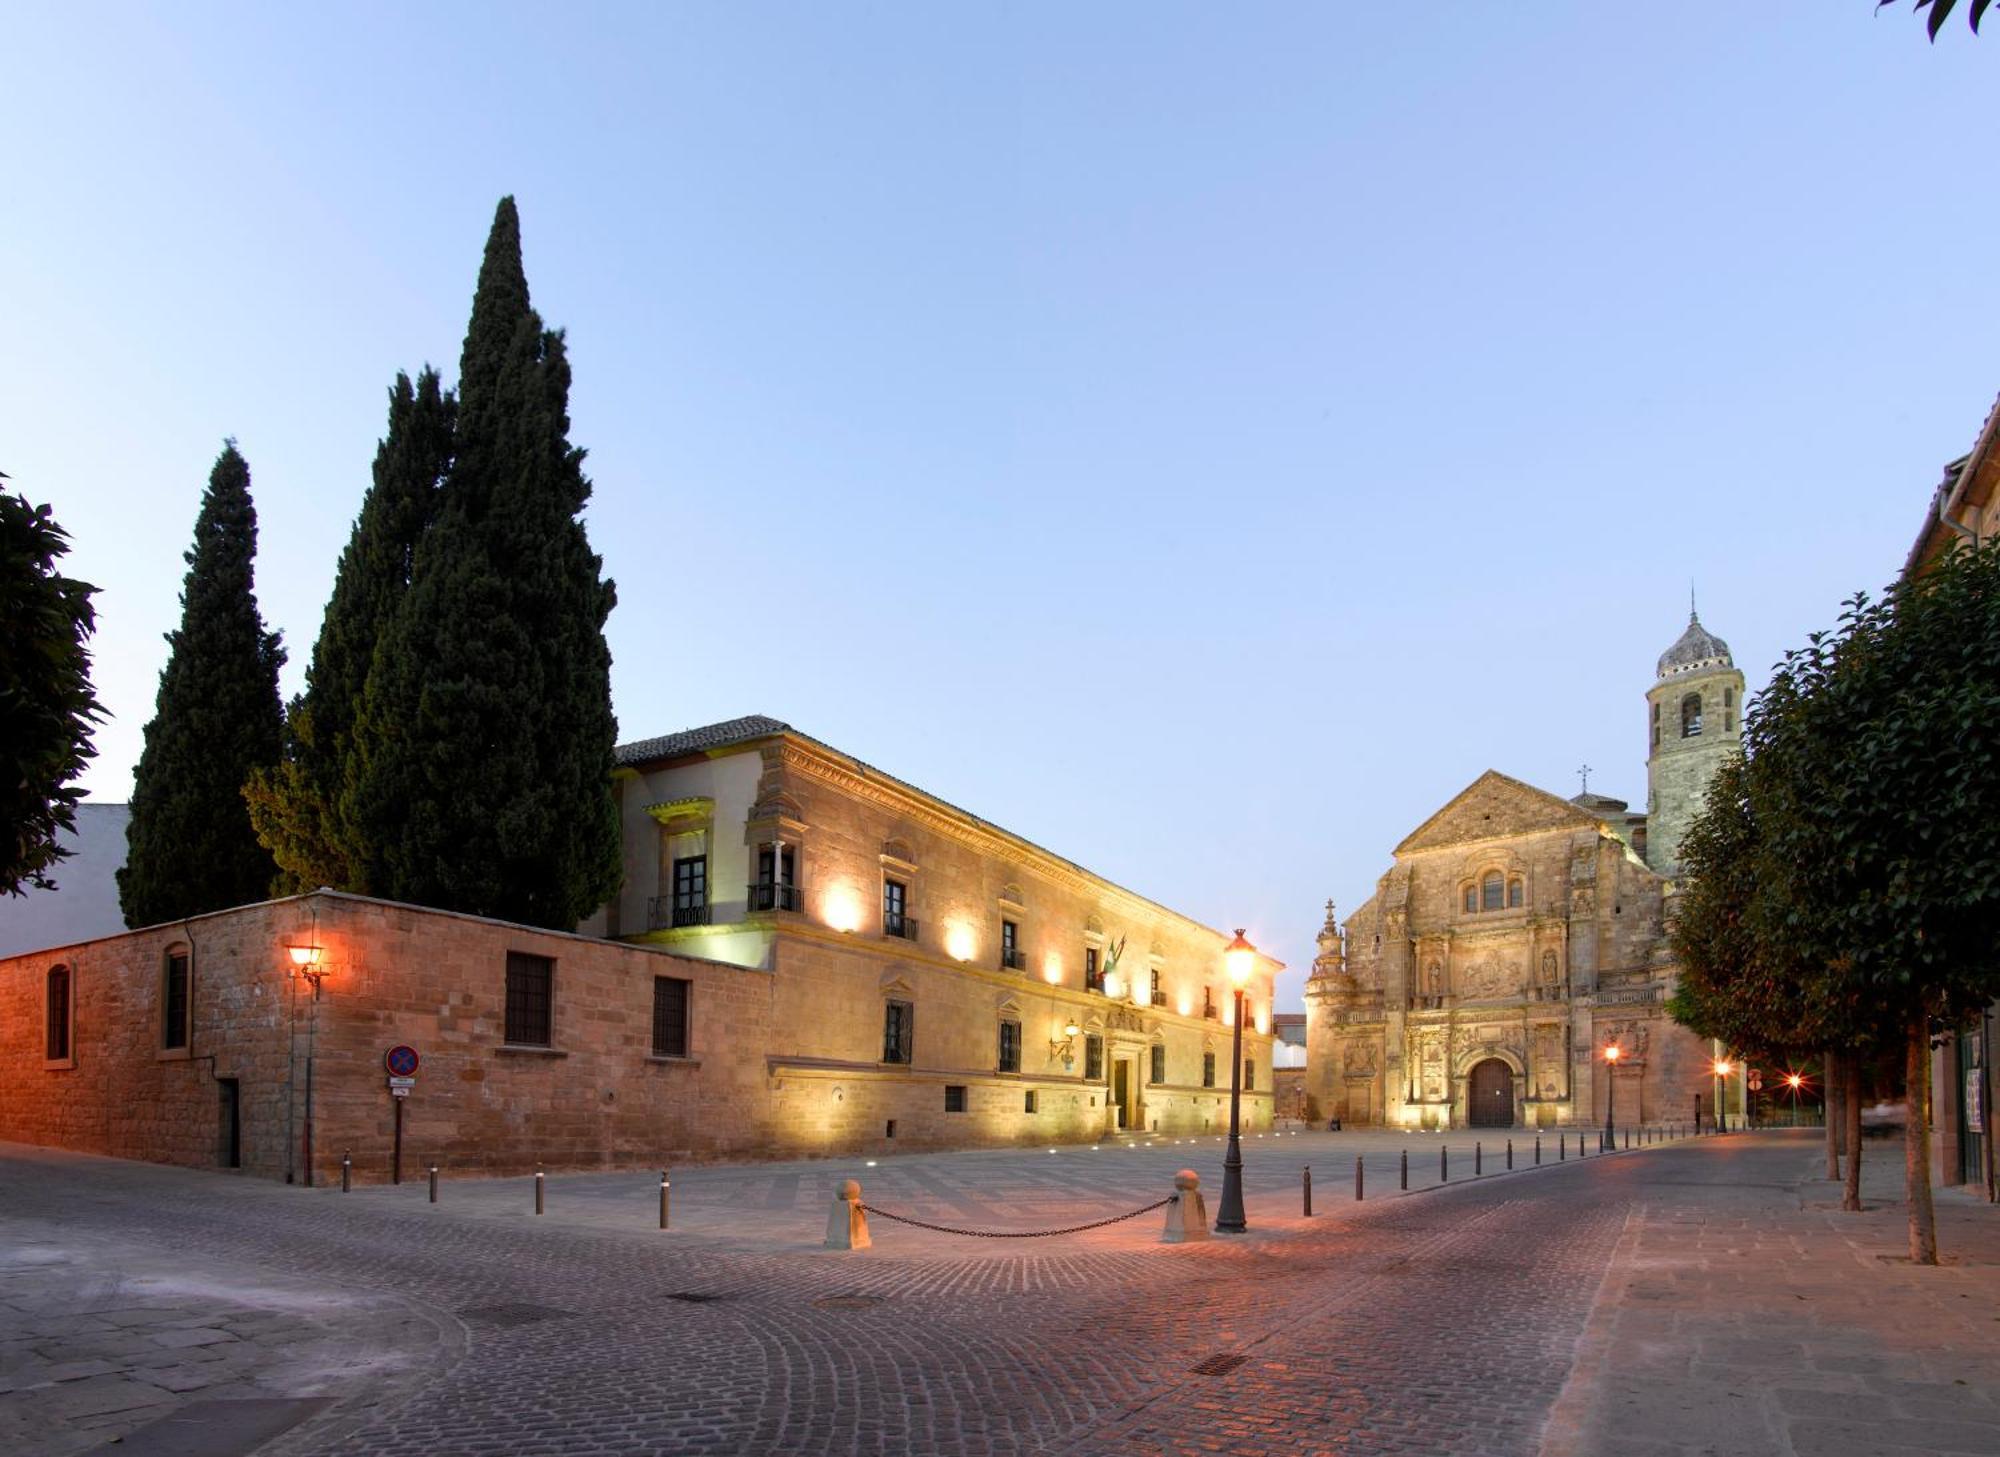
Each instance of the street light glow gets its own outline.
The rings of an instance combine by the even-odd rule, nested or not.
[[[1239,989],[1247,986],[1253,972],[1256,954],[1254,946],[1247,941],[1243,928],[1237,928],[1234,939],[1224,950],[1225,969],[1230,980]]]

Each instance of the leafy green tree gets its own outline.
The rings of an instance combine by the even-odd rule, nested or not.
[[[302,890],[325,886],[366,894],[376,891],[376,854],[371,839],[344,813],[344,797],[355,774],[354,729],[375,648],[408,588],[416,550],[434,517],[440,487],[451,458],[457,402],[428,368],[414,382],[400,372],[390,393],[388,427],[375,456],[372,482],[342,556],[307,674],[305,692],[288,708],[283,760],[254,776],[244,792],[257,833],[279,865],[283,889]]]
[[[151,924],[263,899],[271,890],[276,865],[255,834],[241,791],[253,771],[278,762],[283,719],[276,677],[285,656],[277,635],[265,631],[254,593],[256,522],[247,463],[230,440],[216,462],[198,516],[183,590],[181,627],[166,636],[171,647],[134,780],[127,862],[118,875],[121,904],[128,926]]]
[[[342,811],[380,854],[378,892],[394,898],[562,929],[571,929],[616,890],[622,866],[612,780],[615,733],[603,625],[616,598],[578,518],[591,493],[580,452],[568,440],[569,367],[562,333],[546,329],[528,301],[515,202],[507,197],[495,211],[461,361],[455,446],[434,524],[416,550],[410,586],[376,648],[357,724],[355,773]]]
[[[75,808],[82,794],[73,782],[95,750],[91,736],[102,715],[89,679],[90,657],[85,645],[94,630],[93,586],[59,573],[58,560],[68,552],[67,537],[46,506],[32,505],[22,496],[0,493],[0,623],[0,738],[0,894],[19,894],[30,887],[53,888],[52,870],[68,852],[57,843],[59,834],[74,829]]]
[[[1956,6],[1958,0],[1914,0],[1913,12],[1930,11],[1927,21],[1928,36],[1933,41]],[[1972,0],[1968,13],[1969,27],[1977,34],[1980,22],[1993,0]],[[1895,4],[1897,0],[1878,0],[1876,11]]]

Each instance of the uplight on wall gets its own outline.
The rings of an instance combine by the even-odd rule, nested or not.
[[[1253,1017],[1253,1024],[1256,1032],[1261,1035],[1269,1033],[1269,1018],[1268,1009],[1256,1011]]]
[[[976,953],[976,942],[972,928],[961,923],[948,924],[946,932],[946,949],[949,956],[958,962],[970,962]]]
[[[1179,998],[1177,1004],[1178,1014],[1184,1017],[1192,1015],[1192,1005],[1191,998],[1184,992]]]
[[[861,899],[851,886],[840,884],[829,890],[822,899],[822,916],[827,925],[838,931],[850,933],[859,929],[862,919]]]
[[[1122,981],[1121,977],[1115,973],[1109,973],[1103,979],[1103,992],[1106,997],[1115,1000],[1122,995],[1121,989]]]
[[[1061,958],[1057,955],[1051,954],[1046,959],[1043,973],[1045,981],[1052,985],[1060,984],[1063,976]]]

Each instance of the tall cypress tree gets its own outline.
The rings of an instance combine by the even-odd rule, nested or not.
[[[134,780],[126,865],[117,873],[121,904],[128,926],[150,924],[264,899],[270,891],[276,866],[255,835],[241,791],[253,771],[278,762],[283,719],[276,676],[285,656],[277,634],[265,632],[254,594],[256,523],[248,465],[231,440],[216,461],[198,516],[183,589],[181,627],[166,637],[171,647]]]
[[[434,524],[415,554],[411,585],[375,652],[356,733],[356,761],[344,812],[380,851],[378,892],[394,898],[569,930],[615,891],[621,873],[618,822],[611,786],[615,729],[609,698],[609,651],[601,629],[616,598],[577,518],[591,494],[580,451],[568,442],[569,368],[562,333],[546,329],[529,302],[514,201],[500,202],[489,236],[461,362],[454,452]]]
[[[414,382],[400,372],[390,393],[388,427],[375,456],[372,481],[341,559],[306,677],[306,690],[287,713],[284,761],[254,777],[245,794],[258,835],[279,864],[283,887],[298,890],[325,885],[365,894],[376,890],[376,854],[371,839],[344,813],[343,798],[354,769],[353,731],[375,647],[409,585],[416,548],[433,520],[442,479],[451,459],[456,401],[428,368]]]

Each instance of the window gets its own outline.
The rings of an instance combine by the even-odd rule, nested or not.
[[[709,920],[707,889],[707,856],[699,856],[674,859],[673,867],[672,927],[707,924]]]
[[[1510,909],[1522,907],[1524,900],[1524,882],[1519,878],[1514,878],[1509,880],[1507,888],[1507,904]]]
[[[46,1061],[65,1061],[71,1057],[71,974],[68,967],[59,965],[49,969],[46,980]]]
[[[885,935],[902,938],[914,938],[914,924],[907,915],[907,887],[903,882],[885,879],[883,893],[883,931]]]
[[[1011,920],[1003,920],[1001,924],[1001,965],[1003,969],[1019,970],[1024,965],[1019,945],[1018,924]]]
[[[1478,912],[1478,886],[1469,883],[1464,889],[1463,898],[1463,911],[1469,914]]]
[[[1150,1049],[1149,1083],[1156,1085],[1164,1084],[1166,1080],[1166,1049],[1163,1045],[1155,1044]]]
[[[908,1065],[912,1059],[913,1025],[913,1004],[900,1000],[888,1000],[885,1005],[884,1045],[882,1062]]]
[[[689,1053],[689,1015],[691,983],[687,980],[657,975],[654,982],[652,1052],[655,1057],[687,1057]]]
[[[1029,1090],[1024,1093],[1024,1113],[1029,1114],[1035,1114],[1038,1110],[1037,1091]]]
[[[1099,951],[1095,948],[1086,948],[1084,955],[1084,983],[1086,991],[1102,991],[1102,977],[1099,960]]]
[[[1085,1079],[1095,1081],[1101,1080],[1104,1076],[1104,1042],[1101,1036],[1093,1035],[1086,1036]]]
[[[950,1113],[963,1113],[967,1111],[967,1088],[963,1085],[946,1085],[944,1089],[945,1101],[945,1112]]]
[[[1253,1090],[1255,1086],[1255,1077],[1256,1065],[1255,1061],[1246,1059],[1243,1068],[1243,1090]]]
[[[1020,1069],[1021,1047],[1021,1023],[1013,1020],[1003,1020],[999,1026],[998,1071],[1017,1073]]]
[[[1219,1011],[1213,999],[1213,987],[1204,986],[1204,1006],[1203,1015],[1205,1019],[1214,1020],[1219,1019]]]
[[[546,1047],[552,1045],[552,959],[534,954],[509,951],[506,958],[505,1041],[509,1045]]]
[[[1688,738],[1700,736],[1702,729],[1702,701],[1699,694],[1690,694],[1683,698],[1681,705],[1681,737]]]
[[[174,950],[167,953],[163,974],[162,1001],[162,1048],[167,1050],[188,1048],[189,1039],[190,966],[189,954],[186,950]]]
[[[1493,870],[1484,876],[1481,883],[1481,909],[1486,912],[1503,908],[1503,878],[1499,872]]]
[[[1661,741],[1660,704],[1655,702],[1651,708],[1650,740],[1652,747],[1657,748]]]
[[[1150,973],[1150,1001],[1153,1006],[1165,1006],[1167,1001],[1162,986],[1161,972],[1155,967]]]
[[[751,889],[751,910],[799,910],[799,904],[794,847],[788,845],[777,847],[767,845],[760,848],[758,855],[757,882]]]
[[[1723,704],[1725,712],[1725,720],[1724,724],[1725,732],[1735,732],[1735,703],[1733,687],[1724,687]]]
[[[1202,1087],[1207,1088],[1212,1088],[1216,1086],[1216,1056],[1214,1052],[1210,1051],[1203,1054],[1202,1075]]]

